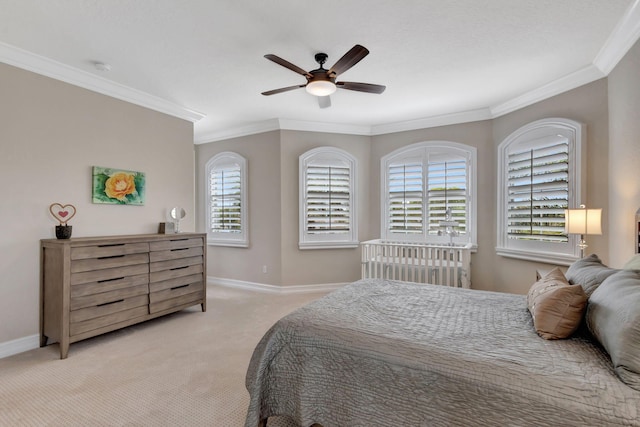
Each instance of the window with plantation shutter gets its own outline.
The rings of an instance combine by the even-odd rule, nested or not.
[[[246,188],[246,160],[236,153],[224,152],[213,157],[207,164],[206,170],[207,180],[207,215],[208,243],[215,245],[248,247]]]
[[[406,163],[390,164],[388,171],[388,228],[390,232],[395,232],[413,234],[422,234],[423,228],[423,167],[422,162],[410,161]]]
[[[461,234],[466,234],[467,228],[467,208],[468,192],[467,163],[466,159],[456,156],[441,156],[433,155],[428,164],[428,188],[429,210],[428,221],[429,227],[428,234],[435,235],[442,231],[441,223],[449,219],[457,222],[456,231]]]
[[[509,239],[522,239],[545,242],[567,242],[567,236],[564,232],[564,210],[568,208],[569,197],[568,172],[568,142],[565,137],[555,136],[538,142],[537,147],[521,151],[515,151],[508,155],[508,172],[507,231]]]
[[[355,159],[347,152],[331,147],[321,147],[309,151],[300,156],[300,234],[299,245],[301,249],[320,248],[351,247],[357,246],[357,230],[355,218]]]
[[[564,210],[580,204],[580,196],[583,190],[580,181],[583,160],[581,147],[583,138],[582,125],[574,121],[563,119],[548,119],[531,123],[515,132],[499,145],[498,230],[498,253],[502,255],[559,264],[567,264],[574,261],[577,254],[573,237],[566,234],[564,230],[565,221]]]
[[[476,149],[467,145],[446,141],[430,141],[407,146],[395,151],[384,157],[381,162],[382,173],[382,238],[386,240],[405,242],[448,243],[476,243],[475,221],[476,215],[474,192],[475,185]],[[450,229],[446,228],[443,224],[450,224]]]

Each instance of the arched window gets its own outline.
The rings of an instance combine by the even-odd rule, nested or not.
[[[209,160],[206,165],[207,189],[207,223],[208,243],[214,245],[248,247],[247,194],[247,164],[246,159],[238,154],[230,152],[224,152],[218,154]]]
[[[464,244],[477,244],[476,219],[476,170],[477,156],[475,147],[448,141],[430,141],[410,145],[397,150],[383,157],[381,161],[382,177],[382,224],[381,239],[404,242],[455,243]]]
[[[567,265],[579,256],[574,236],[568,236],[564,230],[564,210],[578,206],[581,202],[584,188],[581,182],[584,160],[583,146],[585,137],[584,126],[578,122],[561,118],[551,118],[533,122],[520,128],[507,137],[498,147],[498,187],[497,253],[504,256]]]
[[[321,147],[309,151],[301,155],[299,159],[300,198],[299,233],[299,245],[301,249],[352,247],[358,246],[355,194],[355,175],[356,159],[346,151],[331,147]]]

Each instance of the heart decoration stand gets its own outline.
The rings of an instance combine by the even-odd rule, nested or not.
[[[76,209],[74,205],[68,204],[63,205],[59,203],[52,203],[49,208],[50,212],[55,219],[59,221],[59,225],[55,227],[56,238],[61,239],[70,239],[72,231],[72,226],[68,225],[67,226],[67,222],[73,218],[76,213]]]

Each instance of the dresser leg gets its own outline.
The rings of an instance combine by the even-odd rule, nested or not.
[[[66,342],[61,341],[59,345],[60,347],[60,359],[66,359],[68,355],[69,345],[68,341]]]
[[[205,303],[201,303],[201,308],[202,312],[206,312],[206,305]]]

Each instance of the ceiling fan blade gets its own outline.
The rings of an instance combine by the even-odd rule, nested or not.
[[[352,67],[360,61],[369,54],[369,50],[364,47],[360,45],[356,45],[339,59],[331,68],[328,73],[329,74],[339,75],[343,73]]]
[[[310,78],[312,77],[310,73],[303,69],[277,56],[272,54],[265,54],[264,57],[280,65],[293,71],[306,77]]]
[[[386,88],[386,86],[374,84],[354,82],[337,82],[335,85],[341,88],[356,91],[371,93],[379,94],[383,93]]]
[[[263,92],[261,94],[267,96],[284,92],[293,90],[307,86],[304,84],[301,85],[298,85],[281,88]]]
[[[327,108],[331,106],[331,101],[330,96],[319,96],[318,99],[319,107],[323,109],[323,108]]]

